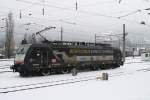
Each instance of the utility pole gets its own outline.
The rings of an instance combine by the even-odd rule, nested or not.
[[[126,51],[125,48],[126,50],[125,44],[126,46],[125,41],[126,34],[125,31],[125,24],[123,24],[123,62],[125,62]]]
[[[95,35],[95,45],[96,43],[96,33]]]
[[[63,41],[63,28],[61,26],[61,41]]]
[[[120,50],[120,45],[121,41],[120,43],[120,38],[118,38],[119,40],[119,48]]]

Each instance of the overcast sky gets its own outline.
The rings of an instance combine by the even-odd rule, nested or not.
[[[44,35],[49,39],[55,40],[59,40],[60,38],[60,27],[62,26],[64,30],[64,40],[85,41],[94,41],[94,35],[96,34],[100,34],[110,32],[116,34],[122,34],[122,24],[126,24],[126,30],[128,33],[128,37],[130,40],[139,41],[141,38],[141,41],[146,40],[144,41],[149,41],[150,35],[150,14],[149,16],[150,11],[142,10],[150,7],[150,3],[149,0],[0,0],[0,19],[6,18],[10,10],[13,14],[14,19],[15,23],[15,39],[17,40],[22,39],[25,33],[30,34],[34,33],[46,27],[47,26],[56,26],[56,29],[45,32]],[[0,27],[5,26],[5,22],[4,20],[0,20]],[[45,13],[43,17],[42,12],[43,7],[45,9]],[[147,24],[145,25],[139,24],[143,21]],[[4,36],[5,33],[1,32],[1,36]],[[20,20],[20,10],[21,12],[22,17]],[[31,25],[26,25],[27,23],[31,23]],[[5,29],[1,29],[1,31],[5,31]],[[77,11],[76,8],[76,1],[77,3]]]

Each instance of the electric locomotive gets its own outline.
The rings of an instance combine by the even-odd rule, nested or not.
[[[72,71],[73,70],[77,71],[78,70],[89,69],[94,70],[101,69],[116,68],[121,66],[119,65],[123,65],[122,54],[120,50],[109,45],[110,44],[92,43],[80,42],[60,41],[48,41],[43,43],[29,44],[22,44],[17,51],[14,62],[14,65],[10,68],[12,69],[16,72],[19,72],[21,76],[26,76],[36,74],[48,75],[54,73],[68,73]]]

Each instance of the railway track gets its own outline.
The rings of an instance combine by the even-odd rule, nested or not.
[[[14,65],[12,64],[6,64],[4,65],[0,65],[0,67],[9,66]]]
[[[90,76],[82,77],[74,78],[59,80],[54,81],[50,81],[38,83],[28,84],[22,85],[18,85],[7,87],[0,88],[0,94],[9,93],[13,92],[22,91],[36,89],[40,88],[49,87],[61,85],[68,84],[83,82],[92,80],[96,80],[96,75],[92,75]],[[129,72],[119,71],[121,72],[111,73],[110,72],[109,77],[113,77],[127,75],[133,74],[139,72],[146,72],[150,71],[150,68],[142,68],[144,69],[140,69]]]
[[[10,66],[6,66],[8,67],[0,67],[0,69],[10,69]]]
[[[8,72],[14,72],[10,70],[10,65],[7,65],[3,67],[1,65],[0,70],[0,74]]]
[[[14,59],[0,59],[0,62],[7,61],[14,61]]]
[[[14,71],[0,71],[0,74],[5,73],[12,72]]]
[[[140,62],[127,62],[123,64],[127,64],[138,63],[146,63],[142,61],[138,61]]]

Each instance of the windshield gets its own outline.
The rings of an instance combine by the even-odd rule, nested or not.
[[[18,49],[16,53],[19,54],[26,54],[27,50],[28,50],[30,45],[26,45],[28,44],[24,45],[21,45]]]
[[[15,60],[15,62],[19,62],[24,60],[26,54],[30,46],[29,44],[24,44],[26,45],[21,45],[18,49],[16,53]]]

